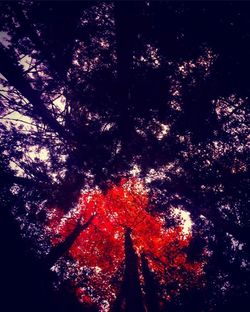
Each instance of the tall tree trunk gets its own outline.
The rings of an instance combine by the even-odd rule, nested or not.
[[[159,307],[157,295],[157,290],[155,281],[152,273],[149,268],[147,259],[146,258],[144,254],[141,255],[142,265],[142,271],[144,279],[145,293],[146,304],[147,308],[147,312],[157,312],[159,311]]]
[[[141,287],[139,279],[138,264],[138,257],[135,252],[132,241],[131,236],[131,230],[126,228],[125,235],[125,270],[124,285],[124,289],[126,312],[134,312],[132,311],[141,312],[145,312],[142,297]]]
[[[134,45],[136,37],[136,9],[136,4],[132,2],[127,2],[117,1],[114,8],[116,35],[117,65],[117,74],[118,92],[119,96],[118,100],[119,114],[119,118],[118,122],[121,135],[122,139],[126,142],[129,141],[130,132],[128,127],[131,123],[129,114],[130,98],[131,87],[132,79],[132,73],[133,55]]]

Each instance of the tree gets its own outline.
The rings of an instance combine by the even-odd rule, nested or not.
[[[181,296],[173,297],[166,308],[176,311],[218,311],[239,308],[244,311],[244,303],[249,302],[249,249],[248,140],[249,88],[248,79],[249,67],[249,4],[232,2],[225,3],[113,2],[45,2],[5,2],[0,3],[1,56],[0,71],[1,94],[0,99],[0,143],[1,203],[3,220],[3,233],[8,233],[13,243],[13,254],[21,236],[28,246],[22,250],[32,250],[45,268],[66,251],[85,224],[97,222],[98,214],[92,219],[91,215],[75,220],[67,239],[63,240],[47,259],[52,244],[46,235],[46,225],[54,207],[58,208],[58,219],[75,210],[81,192],[89,193],[96,187],[107,193],[124,177],[129,180],[134,176],[143,181],[148,193],[149,216],[161,215],[168,228],[176,226],[179,219],[171,213],[175,208],[179,211],[188,211],[192,220],[192,240],[187,248],[188,260],[199,261],[205,247],[210,258],[206,266],[206,286],[192,291],[183,291]],[[146,253],[145,258],[139,255],[145,280],[152,281],[150,262]],[[90,273],[78,272],[83,280]],[[16,264],[14,259],[8,270]],[[23,267],[30,268],[23,260]],[[134,235],[130,233],[134,247]],[[199,296],[202,300],[191,300]],[[12,231],[13,222],[17,228]]]
[[[125,301],[125,311],[132,311],[133,307],[144,312],[144,304],[142,298],[141,281],[140,274],[144,278],[145,288],[149,273],[153,275],[161,285],[161,296],[163,301],[168,300],[183,288],[187,288],[191,284],[195,285],[197,280],[202,276],[204,263],[187,261],[187,255],[183,249],[189,245],[191,238],[191,234],[184,234],[181,227],[166,228],[160,216],[153,216],[147,211],[149,202],[147,191],[141,181],[137,179],[123,179],[117,186],[112,184],[104,195],[98,190],[81,195],[78,208],[63,218],[59,218],[60,211],[55,210],[47,227],[54,245],[67,238],[77,225],[77,220],[81,219],[88,220],[90,216],[95,216],[85,229],[81,231],[69,249],[69,254],[74,261],[71,266],[77,266],[79,271],[81,267],[88,272],[88,277],[85,285],[81,287],[82,279],[74,281],[75,286],[81,288],[80,295],[83,301],[91,299],[99,304],[101,310],[107,308],[104,303],[111,305],[116,293],[120,292],[120,303],[122,307],[122,296]],[[118,285],[111,280],[124,265],[124,276],[120,290]],[[167,288],[170,284],[174,285],[168,294]],[[151,289],[145,294],[150,295]],[[140,273],[138,269],[143,266]],[[69,267],[68,272],[73,269]]]

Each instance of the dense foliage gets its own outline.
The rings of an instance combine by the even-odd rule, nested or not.
[[[120,277],[114,280],[114,276],[123,270],[125,256],[124,245],[124,237],[126,229],[130,229],[133,239],[133,246],[139,256],[144,255],[149,263],[149,267],[161,287],[158,301],[168,301],[175,295],[179,293],[181,288],[197,287],[202,275],[204,263],[188,261],[184,248],[190,244],[191,234],[184,233],[182,227],[165,228],[164,223],[160,216],[153,216],[145,210],[148,208],[148,196],[141,181],[133,179],[127,181],[123,179],[118,186],[111,187],[104,196],[100,191],[95,191],[81,195],[77,208],[64,217],[60,217],[60,210],[55,209],[51,214],[48,228],[52,242],[56,245],[67,238],[74,229],[79,219],[88,220],[91,216],[95,216],[89,226],[79,234],[69,250],[70,257],[75,260],[67,268],[67,273],[75,287],[80,300],[84,302],[97,302],[101,311],[107,309],[115,299],[121,287]],[[54,270],[60,271],[60,265],[55,265]],[[75,275],[71,273],[76,271],[85,273]],[[86,275],[83,282],[83,274]]]

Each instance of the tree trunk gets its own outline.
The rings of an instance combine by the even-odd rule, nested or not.
[[[143,304],[142,296],[141,287],[139,279],[138,264],[138,257],[135,252],[132,241],[131,236],[131,230],[126,228],[125,237],[125,271],[124,284],[125,306],[126,306],[125,311],[130,312],[136,311],[137,312],[145,312]]]
[[[159,307],[157,295],[157,290],[155,281],[152,273],[149,268],[147,259],[146,258],[144,254],[143,253],[141,257],[142,263],[142,270],[144,279],[145,293],[146,304],[147,308],[147,312],[157,312],[159,311]]]
[[[117,80],[118,88],[117,86],[119,96],[118,100],[119,114],[119,121],[118,119],[120,133],[122,138],[125,142],[129,141],[129,137],[130,133],[128,125],[131,124],[129,115],[130,97],[132,78],[133,50],[136,37],[135,7],[136,7],[135,3],[131,2],[119,2],[119,1],[115,3],[114,12],[115,17],[116,37],[117,63]]]

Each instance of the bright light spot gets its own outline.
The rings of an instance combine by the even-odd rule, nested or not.
[[[101,128],[102,131],[105,132],[103,131],[108,131],[113,127],[115,126],[115,123],[105,123]]]
[[[100,267],[96,266],[95,268],[95,272],[98,273],[102,271],[102,269]]]
[[[6,129],[10,129],[9,127],[14,125],[16,127],[22,126],[22,129],[27,131],[32,130],[34,130],[35,125],[32,125],[33,121],[30,117],[23,115],[16,111],[12,112],[9,112],[9,114],[5,114],[5,116],[1,118],[0,122],[1,122],[8,128]]]
[[[31,56],[27,55],[23,56],[20,60],[20,63],[23,67],[25,71],[29,71],[29,70],[32,64],[33,66],[34,64]],[[28,73],[29,77],[32,78],[33,78],[33,74],[37,71],[35,69],[32,73],[32,71]]]
[[[41,148],[38,146],[31,146],[26,154],[28,157],[34,161],[34,160],[47,161],[49,157],[49,151],[45,148]]]
[[[16,176],[20,177],[24,177],[25,175],[25,173],[23,169],[15,162],[10,160],[9,163],[9,165],[10,169],[14,170],[16,172]]]
[[[173,215],[179,218],[180,218],[181,223],[183,227],[183,233],[185,234],[189,234],[191,232],[192,228],[192,221],[189,212],[184,210],[180,208],[174,208],[172,212]]]
[[[56,98],[53,102],[53,103],[60,111],[64,111],[66,103],[66,99],[64,95],[60,95],[60,96]]]
[[[161,129],[157,134],[157,138],[158,140],[162,140],[163,138],[167,136],[170,130],[170,126],[167,124],[160,124]]]
[[[129,173],[133,176],[138,176],[139,173],[140,175],[141,169],[138,165],[134,165],[130,171]]]

